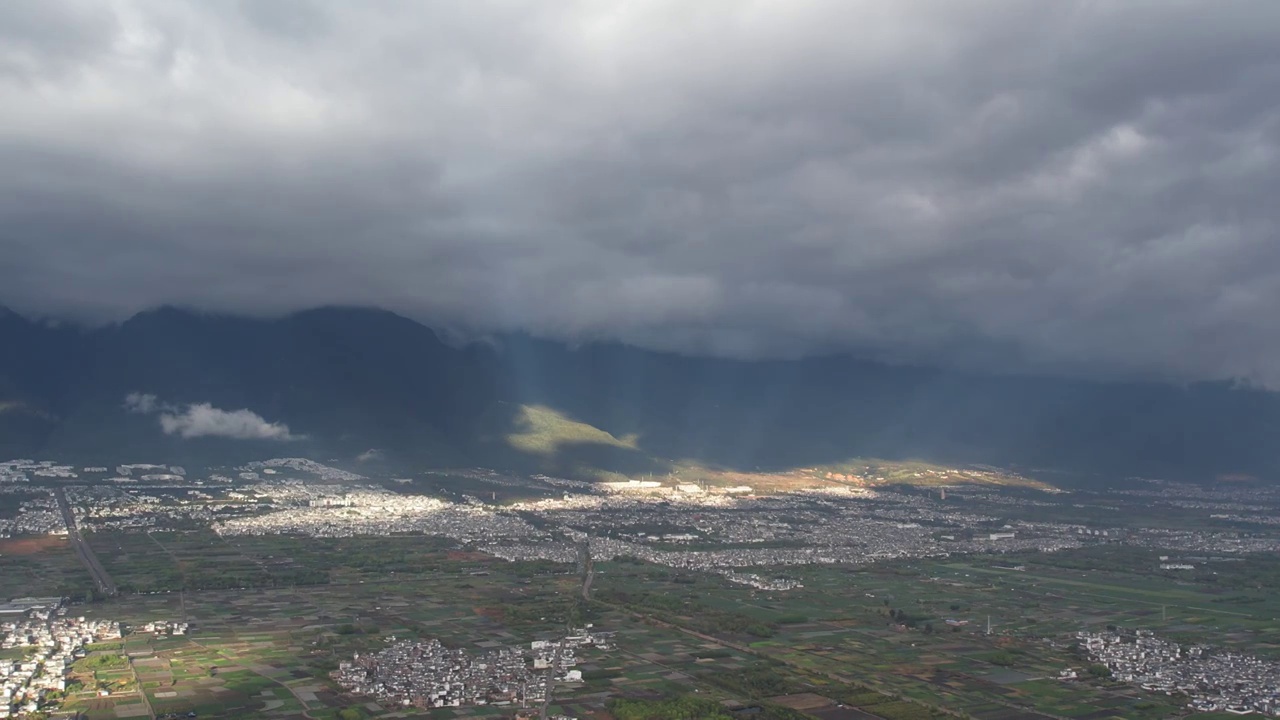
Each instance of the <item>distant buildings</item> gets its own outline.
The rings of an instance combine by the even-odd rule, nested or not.
[[[21,499],[18,511],[15,517],[0,517],[0,538],[5,538],[22,535],[66,535],[67,529],[53,493],[46,488],[29,486],[0,485],[0,493],[17,495]]]
[[[1189,706],[1200,712],[1260,713],[1280,715],[1280,662],[1232,652],[1219,651],[1203,645],[1184,646],[1158,637],[1148,630],[1118,630],[1101,633],[1080,632],[1076,637],[1091,661],[1106,665],[1116,680],[1136,684],[1149,691],[1183,695],[1190,699]]]
[[[143,633],[151,633],[156,635],[181,636],[188,634],[190,627],[189,623],[172,621],[155,621],[146,623],[133,629],[134,632]]]
[[[557,640],[538,640],[531,643],[529,657],[514,647],[496,649],[475,655],[463,650],[449,649],[435,639],[420,641],[399,640],[375,654],[356,655],[350,662],[343,662],[333,674],[335,681],[349,691],[373,696],[384,702],[427,708],[439,708],[486,705],[518,705],[523,707],[542,702],[554,681],[577,682],[582,680],[581,671],[571,669],[576,663],[576,651],[585,645],[607,650],[611,646],[613,634],[593,631],[589,625]]]

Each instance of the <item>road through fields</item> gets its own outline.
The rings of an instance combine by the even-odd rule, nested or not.
[[[82,537],[63,489],[59,488],[54,491],[57,502],[68,531],[68,537],[79,558],[91,575],[98,590],[109,597],[117,593],[116,585],[97,559],[92,550]]]

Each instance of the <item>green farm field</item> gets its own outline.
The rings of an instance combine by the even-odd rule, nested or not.
[[[509,717],[511,708],[483,707],[415,712],[344,693],[328,677],[340,661],[384,647],[389,638],[438,638],[446,645],[477,650],[531,642],[585,622],[619,633],[616,649],[583,655],[584,682],[558,686],[554,706],[572,717],[607,719],[611,699],[709,698],[727,708],[758,708],[760,719],[901,720],[967,717],[983,720],[1042,720],[1056,718],[1157,720],[1188,715],[1180,701],[1102,679],[1058,680],[1060,672],[1088,664],[1073,648],[1074,633],[1114,625],[1151,628],[1164,635],[1263,652],[1274,649],[1280,607],[1265,587],[1223,589],[1211,581],[1155,571],[1146,554],[983,556],[851,566],[827,565],[754,569],[763,575],[788,577],[803,586],[786,592],[752,589],[716,574],[679,570],[633,560],[598,562],[593,601],[579,602],[574,567],[547,562],[505,562],[433,537],[407,536],[384,538],[221,537],[205,531],[93,533],[92,546],[125,592],[112,599],[74,606],[77,614],[123,622],[129,633],[121,645],[93,650],[108,659],[76,671],[65,708],[90,720],[195,713],[200,717],[337,720],[353,717]],[[26,556],[37,577],[75,576],[66,547],[50,542]],[[141,625],[157,619],[190,622],[190,634],[171,637],[140,632]],[[1268,578],[1267,560],[1250,560],[1220,571]],[[216,577],[235,577],[235,587],[215,587]],[[1104,569],[1085,571],[1073,566],[1086,561]]]

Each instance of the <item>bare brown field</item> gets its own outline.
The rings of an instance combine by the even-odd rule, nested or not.
[[[50,550],[63,549],[69,545],[66,537],[53,535],[0,539],[0,555],[23,556],[39,554]]]

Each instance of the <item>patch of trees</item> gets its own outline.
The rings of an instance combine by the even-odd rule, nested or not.
[[[948,716],[941,712],[922,705],[872,690],[867,689],[835,695],[835,699],[847,705],[860,708],[867,712],[889,720],[939,720]]]
[[[705,673],[699,677],[705,681],[723,688],[736,694],[754,698],[761,698],[809,691],[785,675],[783,666],[765,662],[759,662],[748,666],[737,672],[728,672],[718,671]]]
[[[439,556],[421,551],[415,548],[401,547],[392,544],[388,547],[352,549],[340,555],[342,565],[369,573],[388,573],[421,574],[439,571],[444,563]]]
[[[307,665],[312,671],[312,676],[320,678],[328,678],[331,673],[339,668],[339,661],[332,658],[315,658],[308,661]],[[217,673],[211,672],[210,677]],[[211,671],[217,668],[211,667]]]
[[[271,576],[263,572],[232,572],[224,571],[211,571],[187,576],[182,584],[185,590],[205,590],[228,589],[246,587],[265,587],[273,584]]]
[[[511,594],[505,598],[501,606],[502,617],[504,622],[516,624],[529,624],[552,623],[563,625],[581,626],[596,620],[598,614],[577,595],[525,595]]]
[[[657,700],[618,698],[610,701],[607,707],[617,720],[733,720],[734,716],[717,701],[685,695]],[[749,716],[755,720],[813,720],[813,716],[791,709],[763,702],[758,711]]]
[[[698,676],[701,680],[739,695],[752,698],[761,704],[762,713],[752,716],[761,720],[799,720],[812,717],[807,714],[767,702],[765,698],[813,691],[813,687],[799,682],[790,676],[785,666],[777,662],[759,661],[738,672],[707,672]],[[845,685],[834,687],[829,686],[821,693],[844,704],[865,709],[888,720],[940,720],[947,717],[943,712],[867,688]]]
[[[1003,667],[1010,667],[1015,664],[1016,659],[1012,653],[1002,651],[993,653],[987,657],[987,661],[992,664]]]
[[[743,613],[718,609],[694,599],[672,594],[643,592],[634,593],[613,589],[602,589],[596,592],[597,599],[610,603],[626,606],[707,634],[725,633],[750,635],[756,637],[772,637],[776,631],[776,623],[762,620]]]
[[[733,720],[732,716],[717,701],[687,696],[657,700],[618,698],[609,701],[608,706],[609,712],[618,720]]]
[[[122,593],[142,593],[160,590],[218,590],[222,589],[309,586],[329,584],[330,578],[327,570],[308,568],[293,568],[281,569],[272,573],[258,569],[227,569],[211,565],[189,569],[185,576],[175,571],[162,571],[148,576],[145,582],[139,583],[128,580],[119,583],[117,589]],[[96,599],[100,595],[95,591],[91,591],[90,599]]]
[[[887,720],[934,720],[945,716],[924,706],[908,701],[895,701],[891,701],[869,706],[863,706],[864,709]]]
[[[68,598],[72,603],[91,602],[95,602],[102,599],[102,594],[95,587],[89,586],[83,586],[61,585],[56,589],[56,594]]]
[[[279,586],[302,586],[323,585],[331,583],[328,570],[307,568],[290,568],[271,571],[275,584]]]
[[[930,618],[930,616],[912,614],[902,609],[889,609],[888,616],[898,623],[907,627],[912,628],[916,627]],[[931,628],[930,624],[926,623],[926,626]]]

